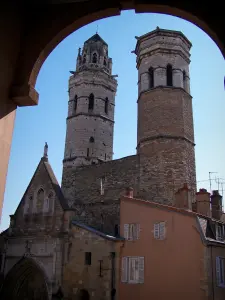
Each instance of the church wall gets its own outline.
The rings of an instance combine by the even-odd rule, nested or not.
[[[50,233],[52,230],[57,231],[61,230],[62,223],[62,219],[63,211],[58,198],[53,188],[51,181],[44,165],[46,162],[42,161],[36,171],[35,176],[32,180],[30,185],[28,189],[22,199],[12,219],[12,229],[16,234],[23,235],[24,233],[29,234],[33,232],[37,232],[37,235],[42,235],[46,230]],[[49,210],[47,211],[44,210],[45,202],[48,197],[49,204]],[[40,200],[38,198],[38,190],[43,189],[44,193]]]
[[[101,299],[110,300],[111,296],[112,285],[118,291],[119,257],[121,242],[117,241],[111,241],[99,236],[98,235],[76,226],[73,226],[71,230],[70,247],[68,253],[67,251],[68,260],[63,269],[63,286],[64,298],[67,300],[76,300],[81,299],[80,293],[82,289],[86,290],[89,293],[90,299],[97,300]],[[85,252],[91,252],[91,259],[90,264],[85,264]],[[114,267],[112,267],[111,252],[115,253]],[[114,280],[112,277],[112,273],[114,270]]]
[[[94,165],[75,168],[64,168],[62,183],[62,189],[65,197],[72,207],[76,209],[76,219],[81,221],[83,223],[93,226],[106,232],[114,232],[114,228],[115,224],[119,224],[119,197],[126,187],[130,186],[134,188],[134,193],[136,192],[137,188],[139,168],[138,165],[138,156],[134,155],[120,159]],[[101,188],[101,181],[102,183],[102,191]]]

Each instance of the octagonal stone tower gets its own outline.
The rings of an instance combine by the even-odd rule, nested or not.
[[[115,96],[117,88],[117,82],[112,74],[112,59],[108,57],[108,45],[97,33],[85,42],[81,54],[81,49],[79,48],[77,59],[76,70],[69,79],[69,99],[68,108],[67,127],[64,158],[63,163],[64,167],[71,166],[78,166],[95,164],[101,161],[107,161],[112,160],[113,154],[114,109],[115,105]]]
[[[189,73],[190,53],[191,43],[181,32],[161,29],[157,29],[140,37],[136,37],[137,41],[136,48],[134,52],[137,56],[138,82],[138,122],[137,145],[137,152],[140,158],[139,195],[146,199],[167,204],[172,204],[174,200],[174,195],[178,188],[182,187],[184,183],[187,183],[194,196],[196,188],[195,158],[194,145],[194,136],[192,106],[192,98],[190,94],[190,78]]]

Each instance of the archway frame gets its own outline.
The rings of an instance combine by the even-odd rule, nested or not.
[[[49,300],[49,297],[50,293],[48,285],[49,282],[48,277],[44,268],[41,263],[37,261],[38,260],[30,257],[22,257],[7,273],[5,277],[2,285],[0,288],[0,295],[4,296],[5,292],[5,288],[8,292],[10,286],[10,292],[14,293],[17,290],[19,290],[23,280],[27,278],[32,272],[37,271],[43,278],[43,280],[46,292],[46,296]],[[14,287],[10,284],[13,282],[16,282],[16,279],[18,279],[17,283]]]
[[[18,106],[36,105],[38,102],[38,94],[35,88],[36,81],[40,70],[44,62],[49,55],[60,42],[73,32],[85,25],[97,20],[109,17],[120,15],[122,10],[130,9],[134,9],[136,13],[162,13],[182,18],[196,25],[208,34],[212,38],[219,48],[225,58],[225,47],[223,43],[216,34],[205,21],[195,16],[191,8],[181,3],[176,4],[176,7],[165,5],[162,0],[157,0],[157,5],[150,3],[144,3],[144,0],[134,1],[128,0],[127,2],[111,0],[101,4],[100,1],[85,1],[80,0],[78,3],[60,4],[50,5],[55,8],[53,10],[47,9],[44,15],[41,23],[34,19],[32,21],[36,26],[32,32],[32,25],[30,31],[24,40],[25,45],[22,57],[18,57],[17,70],[11,90],[12,98]],[[55,18],[55,22],[54,26],[47,27],[53,16]],[[40,20],[39,10],[44,8],[41,6],[37,7],[37,16]],[[29,17],[27,21],[29,22]]]

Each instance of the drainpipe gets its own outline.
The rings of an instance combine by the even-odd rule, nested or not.
[[[210,246],[211,250],[211,265],[212,275],[211,273],[212,277],[212,300],[214,300],[214,278],[213,265],[213,261],[212,250],[212,246]]]
[[[116,291],[115,286],[115,252],[111,252],[111,300],[114,300],[115,298]]]

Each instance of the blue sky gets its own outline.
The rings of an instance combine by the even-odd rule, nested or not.
[[[136,37],[153,30],[158,26],[161,28],[182,31],[192,43],[190,72],[191,78],[191,92],[193,99],[194,126],[195,130],[197,179],[199,188],[204,187],[209,188],[209,172],[219,172],[211,177],[225,178],[225,162],[224,158],[225,148],[224,124],[225,116],[225,95],[224,86],[225,62],[219,49],[209,36],[196,26],[179,18],[160,14],[136,14],[132,11],[125,11],[119,16],[100,20],[83,27],[72,34],[60,43],[49,56],[42,67],[38,77],[36,88],[40,95],[39,106],[18,108],[15,125],[6,188],[1,229],[5,229],[9,222],[9,215],[13,214],[41,158],[45,141],[49,144],[49,159],[57,178],[61,183],[62,165],[66,128],[69,71],[75,69],[78,47],[82,47],[83,43],[95,33],[98,25],[98,31],[101,36],[109,45],[109,55],[113,60],[113,74],[118,74],[118,89],[116,99],[114,145],[114,159],[136,153],[137,109],[137,73],[135,61],[136,57],[130,52],[135,49]],[[216,189],[217,185],[214,181],[211,186]],[[225,191],[225,179],[223,187]]]

